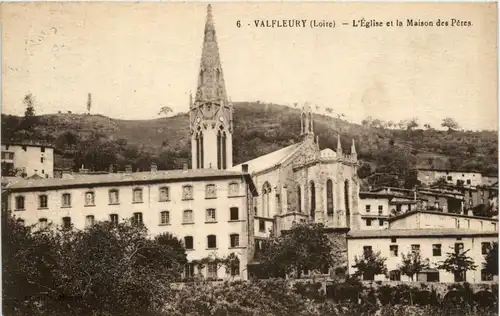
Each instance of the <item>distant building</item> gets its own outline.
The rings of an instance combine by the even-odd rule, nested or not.
[[[366,279],[404,281],[410,281],[409,277],[401,275],[399,268],[402,262],[401,254],[418,251],[423,260],[429,260],[431,268],[414,277],[414,281],[426,282],[448,282],[463,281],[462,276],[455,276],[445,271],[440,271],[436,269],[438,262],[445,259],[446,253],[460,248],[464,250],[471,249],[468,253],[478,267],[477,271],[468,271],[466,281],[474,283],[490,282],[491,278],[481,269],[487,247],[492,242],[498,240],[498,219],[421,210],[413,210],[388,219],[388,229],[368,230],[352,230],[347,235],[349,273],[354,274],[356,269],[352,267],[355,263],[355,257],[360,256],[366,251],[380,251],[382,257],[386,258],[386,266],[389,272],[389,276],[380,275],[376,276],[365,276]]]
[[[395,215],[408,212],[417,209],[417,205],[421,204],[423,201],[411,197],[398,194],[394,192],[360,192],[360,210],[359,210],[361,221],[360,229],[366,229],[370,230],[385,229],[389,228],[389,217]]]
[[[434,183],[442,178],[449,184],[457,185],[461,183],[464,185],[481,185],[483,180],[482,179],[482,174],[478,172],[474,172],[457,170],[451,170],[424,168],[420,168],[422,169],[417,169],[417,177],[419,181],[423,184],[429,185]]]
[[[412,198],[420,203],[422,209],[434,210],[443,212],[462,213],[464,208],[464,196],[463,191],[426,188],[413,190],[390,187],[378,187],[370,191],[382,194],[397,194],[401,198],[412,199]],[[391,214],[399,214],[404,208],[396,206],[396,212],[391,212]]]
[[[22,172],[27,178],[36,175],[45,178],[53,178],[54,174],[54,148],[49,145],[45,145],[30,143],[2,143],[1,149],[2,174],[13,172],[18,169],[20,177]]]
[[[482,178],[482,185],[484,185],[489,186],[494,185],[498,183],[498,175],[484,175],[483,173]]]
[[[493,185],[485,185],[465,187],[464,190],[465,203],[465,207],[468,212],[472,212],[474,208],[480,205],[484,205],[486,207],[490,206],[494,209],[496,209],[496,213],[498,213],[498,184]]]
[[[448,283],[464,281],[472,283],[489,283],[494,280],[482,267],[484,256],[488,250],[490,243],[498,240],[498,231],[490,230],[481,231],[462,228],[426,228],[422,229],[400,229],[349,231],[347,238],[348,250],[349,274],[355,273],[356,269],[352,267],[355,263],[355,256],[362,256],[364,252],[371,251],[380,252],[381,256],[387,259],[385,263],[390,276],[380,275],[365,275],[364,279],[403,281],[412,281],[409,277],[401,274],[399,267],[402,263],[402,254],[407,254],[413,252],[419,252],[422,260],[427,261],[431,267],[414,276],[414,281],[425,282],[444,282]],[[453,274],[446,271],[437,269],[439,262],[445,260],[447,253],[460,250],[469,250],[468,254],[477,266],[476,271],[467,271],[466,276]]]

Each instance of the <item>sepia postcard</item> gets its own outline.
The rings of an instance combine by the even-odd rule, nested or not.
[[[155,315],[328,316],[369,315],[483,316],[498,315],[498,7],[494,2],[37,2],[4,2],[0,4],[1,58],[1,147],[2,315]]]

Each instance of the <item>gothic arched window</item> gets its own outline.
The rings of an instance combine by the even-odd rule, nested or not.
[[[216,71],[216,81],[219,82],[220,78],[220,71],[218,68]]]
[[[310,186],[310,214],[312,219],[313,219],[314,221],[315,217],[316,201],[315,186],[314,182],[311,181]]]
[[[346,221],[347,227],[350,227],[350,207],[349,188],[349,181],[347,180],[345,180],[344,185],[344,197],[345,205],[346,217]]]
[[[333,183],[331,179],[328,179],[326,183],[326,187],[327,205],[327,214],[329,215],[334,213],[333,193]]]
[[[222,125],[221,125],[218,132],[217,137],[217,165],[218,169],[226,169],[227,167],[226,150],[227,152],[226,145],[226,134],[224,130]]]
[[[310,112],[308,115],[308,124],[309,132],[313,132],[312,121],[312,115]]]
[[[262,193],[262,215],[266,217],[269,217],[270,209],[269,211],[270,206],[270,202],[271,188],[270,184],[267,182],[265,182],[263,186]]]
[[[301,214],[302,210],[302,201],[301,192],[301,188],[299,185],[297,188],[297,196],[298,212],[300,212]]]
[[[197,168],[200,169],[200,168],[203,169],[204,168],[203,155],[204,157],[203,148],[203,133],[200,127],[198,127],[198,131],[196,135],[196,160]]]

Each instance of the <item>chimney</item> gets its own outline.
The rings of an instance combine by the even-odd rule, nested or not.
[[[248,164],[242,164],[242,172],[244,173],[248,173]]]
[[[125,173],[130,174],[132,173],[132,166],[130,165],[126,165],[125,169]]]
[[[183,170],[188,170],[188,164],[184,163],[183,166]]]
[[[158,171],[157,166],[158,165],[154,162],[152,162],[150,168],[151,173],[156,173]]]

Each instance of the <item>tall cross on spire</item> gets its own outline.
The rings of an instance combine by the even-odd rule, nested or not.
[[[208,5],[205,27],[200,69],[197,89],[195,99],[195,103],[204,103],[209,102],[221,104],[221,103],[226,104],[227,100],[225,85],[220,59],[219,51],[213,19],[211,5]]]

